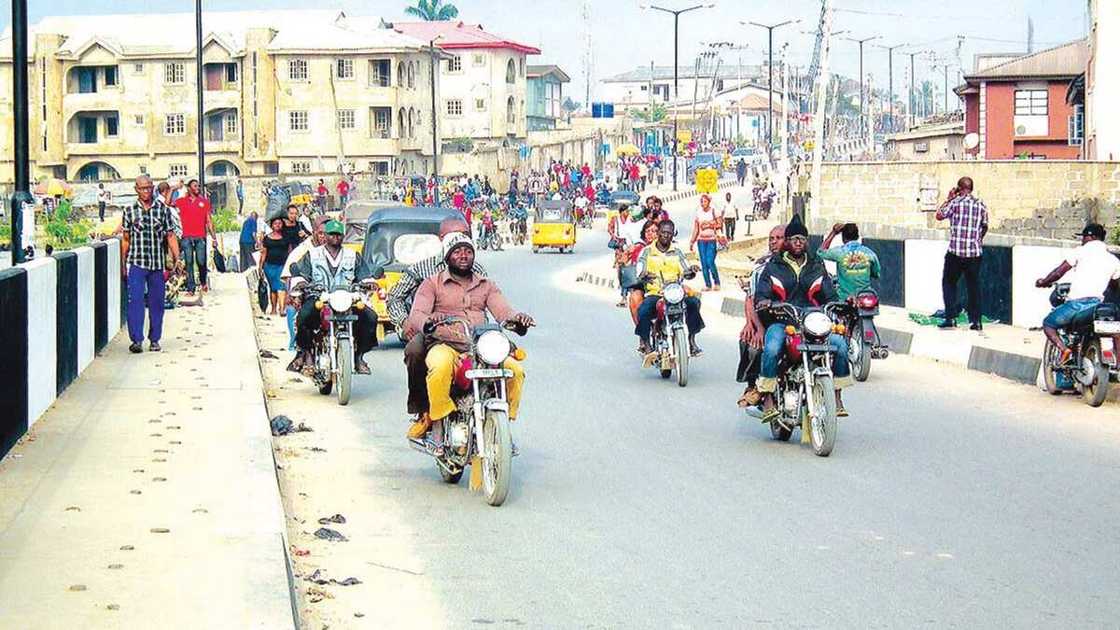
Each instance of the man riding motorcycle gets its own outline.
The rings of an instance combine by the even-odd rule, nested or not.
[[[634,332],[639,338],[638,352],[644,356],[653,351],[648,343],[658,303],[662,298],[663,283],[694,278],[699,267],[688,265],[683,252],[672,243],[677,230],[671,220],[664,220],[658,226],[658,236],[654,244],[643,249],[637,264],[637,277],[644,282],[645,297],[638,308],[638,321]],[[700,313],[700,299],[692,294],[684,299],[685,313],[685,322],[689,332],[688,337],[691,356],[699,356],[701,351],[694,338],[705,326]]]
[[[325,243],[312,249],[290,267],[293,289],[308,282],[322,286],[326,293],[336,290],[349,290],[354,283],[370,284],[382,273],[381,269],[371,269],[365,261],[353,251],[341,246],[345,229],[342,223],[332,219],[325,224]],[[289,371],[299,372],[306,363],[311,360],[311,350],[316,333],[320,330],[322,322],[313,300],[304,300],[297,316],[296,342],[301,351],[288,366]],[[354,371],[359,374],[370,374],[370,369],[364,360],[363,355],[377,345],[375,316],[370,308],[355,310],[358,320],[354,323],[355,353]]]
[[[768,309],[772,303],[785,302],[801,308],[822,306],[835,300],[837,296],[832,281],[820,259],[808,256],[808,233],[798,214],[794,216],[785,231],[785,250],[781,256],[775,256],[769,261],[759,277],[755,299],[757,309],[766,323]],[[762,394],[763,412],[762,422],[769,422],[780,413],[775,406],[774,393],[776,389],[780,356],[784,349],[786,339],[785,324],[770,321],[765,330],[762,358],[757,388]],[[830,333],[829,342],[836,351],[832,364],[838,417],[849,415],[842,405],[841,389],[851,384],[850,367],[847,359],[847,343],[843,336]]]
[[[513,311],[495,283],[474,271],[475,247],[469,236],[456,232],[443,237],[442,243],[446,269],[428,278],[420,285],[405,326],[405,335],[431,337],[425,361],[427,373],[425,378],[429,408],[409,429],[409,437],[420,438],[431,428],[432,423],[440,421],[456,410],[450,394],[453,376],[460,353],[471,340],[462,338],[463,330],[459,325],[446,325],[447,318],[464,318],[474,327],[485,323],[487,311],[499,322],[511,321],[526,327],[535,325],[531,316]],[[509,357],[502,365],[514,375],[506,382],[510,421],[517,417],[524,374],[521,362]]]
[[[836,223],[823,241],[816,255],[822,260],[836,263],[838,296],[841,301],[846,301],[864,291],[872,289],[872,279],[880,278],[881,266],[876,253],[859,242],[859,230],[855,223]],[[836,234],[841,234],[843,246],[836,249],[829,249]]]
[[[1047,338],[1060,352],[1059,365],[1069,362],[1071,352],[1058,333],[1059,329],[1072,327],[1092,321],[1095,312],[1111,282],[1120,278],[1120,261],[1110,253],[1104,241],[1106,234],[1105,228],[1100,224],[1090,223],[1077,236],[1082,237],[1082,245],[1072,250],[1065,260],[1046,276],[1035,281],[1038,288],[1050,287],[1072,270],[1073,274],[1066,302],[1054,309],[1043,321],[1043,332]],[[1113,336],[1114,351],[1120,348],[1116,345],[1120,337]]]

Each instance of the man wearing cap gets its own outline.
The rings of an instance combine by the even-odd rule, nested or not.
[[[1059,329],[1072,327],[1092,321],[1095,312],[1111,282],[1120,278],[1120,262],[1108,249],[1104,241],[1106,234],[1105,228],[1099,224],[1089,222],[1082,231],[1075,235],[1081,237],[1082,245],[1071,251],[1066,259],[1046,276],[1036,281],[1036,286],[1042,288],[1050,287],[1072,270],[1073,274],[1069,281],[1070,287],[1066,302],[1054,309],[1043,321],[1043,331],[1047,338],[1060,352],[1059,364],[1068,362],[1071,352],[1058,333]]]
[[[466,318],[473,328],[486,322],[488,312],[498,322],[514,321],[523,326],[536,325],[531,317],[512,309],[495,283],[474,272],[475,246],[469,236],[456,232],[444,236],[442,243],[446,269],[422,282],[405,325],[405,334],[409,337],[420,334],[430,337],[431,345],[426,357],[426,386],[429,404],[428,413],[421,415],[408,432],[410,437],[419,438],[427,432],[433,422],[438,422],[456,410],[450,392],[455,364],[468,343],[461,325],[446,323],[447,318]],[[511,421],[517,417],[524,374],[520,361],[510,358],[502,365],[513,373],[507,384],[507,391]]]
[[[405,270],[387,295],[386,305],[389,318],[406,344],[404,351],[404,362],[406,367],[408,387],[407,413],[417,415],[413,427],[428,426],[421,420],[429,406],[426,383],[427,371],[426,358],[429,345],[424,334],[414,334],[407,330],[406,323],[418,289],[424,281],[446,270],[447,264],[444,258],[441,245],[440,253],[412,265]],[[449,218],[440,223],[440,239],[454,233],[469,235],[469,227],[462,218]],[[476,262],[472,269],[476,276],[485,278],[487,274],[484,268]],[[422,433],[413,437],[422,437]]]
[[[336,290],[349,290],[353,283],[367,284],[382,273],[381,269],[371,269],[364,259],[351,250],[342,247],[344,225],[336,220],[329,220],[324,227],[325,241],[323,245],[313,247],[290,268],[292,290],[307,282],[323,286],[327,293]],[[309,359],[313,340],[321,325],[321,319],[313,301],[305,300],[300,308],[297,318],[296,342],[301,351],[287,368],[298,373]],[[375,320],[370,308],[355,311],[358,318],[353,327],[355,346],[355,372],[359,374],[370,374],[370,369],[364,360],[363,355],[377,345]]]

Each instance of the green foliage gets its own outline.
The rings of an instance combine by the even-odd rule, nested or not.
[[[1109,232],[1107,242],[1113,245],[1120,245],[1120,224],[1112,228]]]
[[[6,245],[10,245],[11,239],[11,225],[6,221],[2,221],[4,222],[0,222],[0,244]]]
[[[458,17],[459,13],[457,7],[442,0],[417,0],[415,6],[409,6],[405,8],[405,14],[409,16],[418,18],[427,21],[446,21]]]
[[[667,116],[667,111],[664,105],[655,103],[652,109],[635,110],[631,110],[631,115],[644,122],[658,122],[664,120]]]
[[[468,137],[458,137],[454,138],[448,138],[443,143],[443,150],[447,152],[457,153],[463,153],[470,152],[474,147],[474,143],[472,139]]]
[[[55,250],[68,249],[85,244],[89,241],[89,236],[94,228],[93,222],[87,219],[77,218],[70,203],[64,202],[58,206],[52,214],[48,215],[44,230],[46,234],[46,240]]]
[[[235,210],[228,208],[219,208],[212,216],[212,221],[213,227],[216,233],[239,231],[241,227]]]

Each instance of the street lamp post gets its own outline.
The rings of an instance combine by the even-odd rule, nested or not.
[[[881,36],[876,36],[860,39],[846,37],[847,40],[857,43],[859,47],[859,64],[860,86],[860,94],[859,115],[861,128],[860,135],[862,136],[866,126],[865,115],[865,79],[863,63],[863,51],[864,43],[877,39]]]
[[[801,20],[788,20],[783,22],[771,25],[762,24],[753,21],[740,23],[746,25],[751,25],[767,29],[768,33],[768,95],[767,130],[766,147],[768,160],[772,155],[773,132],[773,31],[777,28],[799,22]],[[788,98],[788,95],[783,95],[783,98]]]
[[[34,201],[30,194],[28,84],[27,45],[28,41],[27,10],[27,0],[12,0],[13,117],[13,141],[14,191],[10,201],[11,233],[10,239],[12,263],[13,266],[25,261],[22,242],[23,204]]]
[[[196,0],[195,14],[196,22],[196,72],[197,100],[196,107],[198,154],[198,178],[201,191],[205,196],[205,170],[204,166],[205,158],[204,135],[204,100],[202,38],[202,0]]]
[[[677,162],[678,144],[678,125],[676,101],[679,97],[679,65],[678,61],[679,49],[679,19],[682,14],[703,8],[710,8],[715,7],[714,3],[701,4],[682,9],[670,9],[654,5],[639,5],[644,9],[658,10],[673,15],[674,23],[674,60],[673,65],[674,79],[673,128],[672,154],[673,164],[673,191],[676,192],[678,188],[678,166]],[[698,76],[693,78],[698,81]]]
[[[430,71],[431,113],[432,123],[433,179],[435,184],[433,188],[433,204],[439,207],[439,186],[438,177],[439,167],[438,134],[437,100],[436,87],[436,76],[438,65],[435,43],[441,37],[437,37],[429,41]]]
[[[893,79],[893,50],[908,45],[906,44],[897,44],[893,46],[879,46],[888,51],[888,77],[889,107],[890,133],[894,133],[895,129],[894,104]]]

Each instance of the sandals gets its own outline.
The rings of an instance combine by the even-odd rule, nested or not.
[[[776,420],[781,417],[781,412],[776,406],[768,411],[764,410],[761,416],[761,423],[768,424]]]
[[[753,407],[759,404],[761,400],[761,394],[756,389],[752,388],[747,388],[737,402],[738,406],[741,408],[746,408]]]

